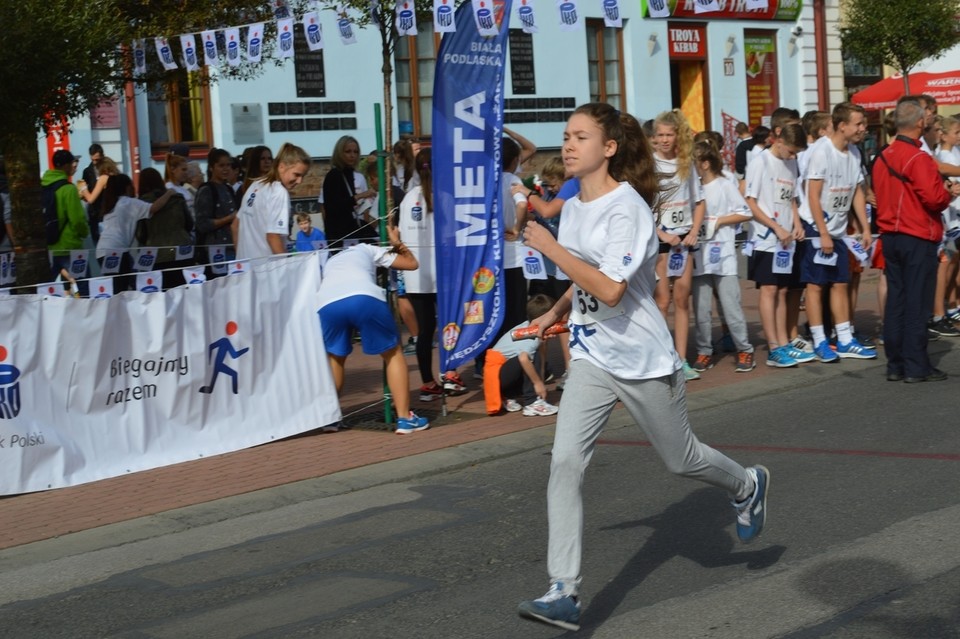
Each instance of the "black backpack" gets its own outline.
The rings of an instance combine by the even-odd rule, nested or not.
[[[66,179],[62,179],[42,187],[41,200],[43,218],[47,244],[48,246],[55,244],[59,241],[63,228],[60,223],[58,215],[56,199],[56,192],[62,187],[70,183]]]

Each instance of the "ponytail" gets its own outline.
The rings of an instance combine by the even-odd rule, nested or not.
[[[432,156],[430,148],[423,148],[417,153],[415,161],[415,167],[419,174],[422,194],[428,213],[433,211],[432,175],[431,158]]]
[[[290,143],[284,143],[280,148],[275,156],[273,164],[267,174],[261,178],[264,182],[269,183],[279,181],[280,177],[279,173],[281,166],[287,166],[299,164],[304,164],[309,167],[311,160],[310,156],[301,148]]]

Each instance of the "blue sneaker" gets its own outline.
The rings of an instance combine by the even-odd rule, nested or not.
[[[781,348],[792,358],[799,364],[811,362],[816,360],[816,355],[812,352],[801,350],[788,344]]]
[[[827,340],[824,340],[815,346],[814,351],[816,359],[824,363],[831,363],[839,360],[838,353],[834,352]]]
[[[521,617],[538,621],[573,631],[579,630],[581,604],[575,595],[564,594],[562,582],[555,582],[543,597],[530,601],[524,601],[519,604],[518,612]]]
[[[789,355],[787,347],[779,347],[770,351],[766,360],[767,366],[784,368],[797,366],[798,364],[797,360]]]
[[[424,417],[419,417],[411,410],[408,418],[398,418],[395,433],[398,434],[409,434],[418,431],[429,429],[429,421]]]
[[[836,355],[841,358],[866,359],[873,359],[877,357],[877,350],[866,347],[853,337],[850,342],[845,344],[838,344],[837,347]]]
[[[764,466],[758,465],[747,468],[747,473],[754,479],[755,487],[753,494],[743,502],[733,502],[737,512],[737,533],[741,542],[749,543],[758,537],[764,528],[767,509],[766,504],[767,492],[770,479],[770,472]]]

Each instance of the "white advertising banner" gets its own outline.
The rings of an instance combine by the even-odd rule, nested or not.
[[[306,253],[256,265],[243,277],[228,277],[151,294],[128,292],[106,299],[74,299],[25,294],[0,298],[0,466],[0,496],[64,487],[242,449],[298,434],[340,420],[340,408],[321,338],[317,299],[321,276],[317,253]]]

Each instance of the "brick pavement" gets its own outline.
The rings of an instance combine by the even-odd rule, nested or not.
[[[382,377],[379,357],[364,356],[357,348],[347,363],[347,378],[341,403],[347,421],[360,427],[336,433],[310,433],[240,451],[62,489],[0,498],[0,549],[7,548],[179,508],[331,474],[368,465],[552,424],[553,418],[525,417],[520,413],[486,417],[479,382],[471,378],[472,370],[461,371],[470,388],[466,394],[448,399],[448,417],[434,420],[432,429],[404,436],[368,427],[374,416],[368,407],[382,399]],[[733,373],[733,354],[723,354],[715,367],[687,387],[690,393],[779,373],[763,364],[767,349],[757,348],[758,367],[749,374]],[[870,334],[876,329],[876,274],[865,274],[856,322]],[[744,312],[750,322],[751,342],[763,344],[758,318],[756,291],[750,282],[742,282]],[[439,402],[420,403],[414,395],[413,408],[434,417],[439,411]],[[409,357],[412,389],[420,387],[414,357]],[[562,393],[551,388],[549,401],[556,403]],[[559,350],[552,346],[550,361],[559,362]],[[715,338],[720,332],[715,323]]]

